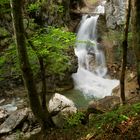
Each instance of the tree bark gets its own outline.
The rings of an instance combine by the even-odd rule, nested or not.
[[[131,5],[131,0],[128,1],[128,6],[126,18],[126,22],[125,26],[124,37],[122,45],[123,49],[123,54],[122,65],[121,76],[120,81],[121,92],[120,95],[121,93],[120,97],[121,95],[122,104],[125,104],[126,103],[125,94],[125,74],[127,62],[127,55],[128,41],[127,42],[128,38],[128,34],[129,24],[130,19]]]
[[[30,104],[31,110],[32,108],[33,113],[40,123],[41,125],[43,130],[47,129],[48,127],[52,126],[52,124],[50,116],[48,111],[47,109],[44,113],[40,103],[38,94],[36,88],[35,82],[33,77],[33,73],[30,66],[28,57],[26,48],[26,44],[24,30],[23,19],[22,12],[23,0],[11,0],[12,16],[14,30],[16,39],[15,38],[16,44],[18,55],[21,71],[25,86],[27,88]]]
[[[27,34],[26,32],[25,35],[25,36],[28,40],[28,42],[32,49],[36,54],[39,62],[40,68],[40,72],[42,84],[41,99],[41,103],[43,110],[44,110],[48,109],[46,107],[46,102],[47,88],[46,75],[44,63],[43,57],[39,56],[37,52],[37,50],[30,40],[29,39],[28,35]]]
[[[135,52],[136,60],[137,77],[137,79],[139,87],[140,89],[140,1],[138,0],[132,0],[131,4],[132,2],[132,27],[133,43],[133,47]]]
[[[44,110],[48,109],[46,107],[46,96],[47,92],[46,79],[45,71],[44,62],[42,57],[37,58],[39,59],[40,66],[40,70],[42,83],[42,89],[41,96],[42,106],[43,110]]]

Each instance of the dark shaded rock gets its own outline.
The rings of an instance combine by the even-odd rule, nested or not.
[[[12,131],[13,130],[18,126],[25,120],[28,115],[28,111],[30,111],[26,108],[24,109],[23,109],[16,111],[9,116],[0,126],[0,134],[8,133]]]

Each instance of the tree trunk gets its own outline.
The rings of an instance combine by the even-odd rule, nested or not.
[[[127,13],[126,20],[125,29],[124,33],[124,37],[122,45],[123,49],[123,53],[122,66],[121,76],[120,80],[121,94],[121,99],[123,104],[127,103],[126,102],[125,95],[125,74],[127,62],[127,52],[128,44],[127,39],[128,41],[128,35],[129,23],[130,19],[131,5],[131,0],[129,0]]]
[[[140,1],[138,0],[132,0],[131,4],[132,2],[132,26],[133,42],[133,47],[135,52],[136,60],[137,77],[137,79],[139,87],[140,89]]]
[[[46,82],[46,78],[45,71],[44,62],[42,57],[37,58],[39,59],[40,66],[40,70],[42,83],[42,86],[41,99],[43,111],[44,110],[48,109],[46,107],[46,97],[47,91]]]
[[[26,47],[26,43],[25,38],[23,21],[22,12],[23,0],[11,0],[12,15],[14,30],[16,38],[16,43],[19,60],[21,70],[25,86],[27,88],[30,104],[30,106],[36,118],[37,118],[41,125],[43,130],[44,130],[49,127],[53,125],[52,124],[48,110],[47,109],[44,113],[43,111],[40,103],[38,94],[36,88],[36,86],[34,80],[32,71],[30,66],[28,57]]]
[[[29,39],[28,35],[27,34],[26,32],[25,35],[25,36],[28,40],[28,42],[32,49],[36,54],[40,65],[40,72],[42,84],[41,99],[41,103],[43,110],[44,110],[48,109],[46,107],[46,100],[47,90],[46,75],[44,63],[43,57],[39,56],[37,52],[37,50],[30,40]]]

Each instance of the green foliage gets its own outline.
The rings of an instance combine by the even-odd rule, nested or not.
[[[0,0],[0,14],[9,13],[11,11],[10,6],[10,0]]]
[[[30,12],[35,12],[39,10],[41,6],[41,3],[40,2],[36,2],[34,3],[30,3],[32,4],[28,5],[27,11]]]
[[[64,31],[64,29],[51,27],[47,27],[49,28],[44,28],[39,30],[30,40],[33,44],[35,46],[37,55],[44,58],[45,61],[47,66],[47,71],[52,74],[52,73],[57,74],[63,74],[64,71],[69,68],[68,61],[69,58],[65,51],[67,51],[69,46],[73,46],[75,42],[75,34],[72,34],[74,33]]]
[[[67,121],[65,127],[68,128],[74,127],[79,125],[80,123],[81,125],[81,122],[84,118],[85,114],[84,116],[84,113],[80,112],[78,112],[76,113],[67,119]]]
[[[117,110],[111,111],[104,114],[99,115],[95,115],[90,121],[90,125],[93,126],[93,124],[98,132],[105,131],[104,128],[109,128],[107,129],[113,130],[116,126],[124,121],[126,121],[130,118],[132,117],[136,117],[139,113],[140,115],[140,103],[135,103],[137,104],[123,106],[121,107]]]
[[[132,41],[132,32],[129,32],[128,35],[128,40],[130,44]]]
[[[10,3],[10,0],[0,0],[0,5],[2,5]]]
[[[3,68],[2,68],[4,65],[6,61],[6,59],[3,55],[1,56],[0,57],[0,81],[4,80],[3,75],[5,72]]]
[[[0,61],[0,69],[1,67],[0,72],[1,77],[8,75],[12,76],[13,75],[19,75],[20,71],[19,73],[19,67],[17,62],[18,60],[16,54],[16,52],[15,45],[11,44],[11,45],[7,50],[6,48],[5,53],[1,56]]]
[[[9,34],[5,28],[1,27],[0,28],[0,34],[1,36],[5,36],[9,35]]]
[[[140,114],[140,103],[136,103],[138,104],[134,104],[132,105],[127,107],[127,106],[124,108],[119,110],[122,111],[122,113],[124,113],[131,117],[134,116],[138,116],[136,115]]]
[[[9,79],[10,78],[14,79],[20,77],[21,77],[21,73],[20,69],[19,62],[17,55],[16,47],[15,44],[11,44],[5,51],[1,56],[0,59],[0,81],[4,80],[5,77],[6,79],[7,75]],[[37,62],[37,57],[34,51],[29,47],[27,47],[29,59],[30,59],[30,63],[32,68],[34,72],[34,74],[37,74],[39,70],[39,66]]]
[[[64,11],[64,7],[62,5],[58,5],[57,8],[58,13],[63,13]]]
[[[28,42],[27,43],[27,49],[29,57],[30,62],[35,75],[39,73],[40,72],[39,68],[38,59],[37,57],[39,56],[43,58],[45,62],[46,70],[47,68],[47,73],[52,74],[59,74],[63,75],[70,67],[68,52],[69,50],[69,46],[74,46],[75,42],[75,34],[65,31],[67,30],[63,28],[59,28],[49,27],[40,29],[40,26],[35,23],[33,19],[29,18],[26,14],[39,11],[40,12],[39,10],[45,8],[42,6],[46,6],[46,1],[36,1],[38,2],[33,2],[29,4],[27,1],[24,8],[23,6],[23,10],[27,9],[27,13],[25,10],[24,13],[24,24],[27,35],[28,33],[29,39],[35,47],[36,51],[33,50]],[[6,44],[6,49],[4,49],[4,53],[1,53],[0,58],[0,81],[4,79],[4,77],[16,77],[21,76],[21,72],[20,72],[16,49],[15,44],[5,43],[9,41],[2,40],[5,44],[3,46]],[[10,0],[0,0],[0,4],[1,12],[0,14],[4,19],[8,17],[8,22],[9,20],[10,11],[9,13],[10,6]],[[64,9],[64,8],[59,2],[59,4],[55,2],[53,4],[48,7],[48,8],[52,9],[48,12],[52,12],[52,16],[54,16],[54,13],[61,13],[57,16],[63,15]],[[0,30],[0,34],[5,37],[10,36],[8,32],[3,28],[1,26]],[[11,36],[10,38],[11,43],[12,41]],[[8,9],[8,14],[7,12]]]
[[[116,113],[115,111],[110,111],[112,112],[108,112],[103,115],[98,115],[96,119],[98,120],[93,120],[95,124],[95,127],[98,129],[104,128],[104,126],[108,126],[112,128],[112,130],[115,126],[123,121],[127,120],[129,118],[125,115]]]
[[[64,31],[64,29],[56,28],[52,27],[48,27],[48,28],[41,29],[36,32],[30,39],[30,40],[36,49],[36,51],[35,52],[28,43],[27,46],[28,46],[27,49],[29,58],[32,69],[34,71],[34,75],[37,75],[39,72],[38,56],[43,57],[43,59],[44,59],[47,71],[47,73],[52,74],[59,74],[63,75],[64,74],[66,70],[68,70],[70,66],[69,61],[70,58],[69,57],[67,53],[67,50],[70,48],[68,47],[74,45],[75,41],[75,34],[74,34],[70,32]],[[0,81],[5,79],[3,78],[9,75],[9,77],[17,78],[17,77],[21,76],[21,72],[19,66],[15,44],[11,44],[5,51],[5,53],[1,54],[0,59]]]
[[[23,136],[20,130],[16,130],[15,136],[15,140],[23,140]]]
[[[54,16],[57,12],[57,15],[61,17],[62,15],[63,17],[64,11],[64,7],[62,5],[58,4],[55,3],[57,2],[54,2],[50,3],[49,7],[47,7],[47,10],[48,10],[50,15],[49,16],[53,15],[51,16]],[[43,1],[38,2],[37,0],[36,2],[28,4],[27,9],[28,12],[34,12],[38,11],[42,9],[42,13],[43,11],[44,10],[46,9],[45,5],[46,7],[48,5],[47,2]]]

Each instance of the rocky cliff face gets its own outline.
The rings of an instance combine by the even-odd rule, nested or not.
[[[125,10],[127,6],[127,0],[107,0],[107,2],[105,8],[106,19],[107,27],[112,29],[116,29],[117,27],[121,27],[122,24],[123,26],[125,19]]]
[[[105,15],[100,15],[97,25],[98,35],[102,40],[102,42],[106,58],[106,59],[108,70],[109,75],[114,78],[118,78],[119,76],[120,69],[120,65],[118,65],[121,61],[122,58],[120,57],[121,55],[121,45],[122,41],[123,31],[124,26],[126,17],[125,17],[127,5],[127,0],[106,0],[105,9]],[[132,54],[132,48],[130,51],[131,51]],[[130,54],[129,55],[130,57]],[[128,61],[129,63],[129,60]]]

